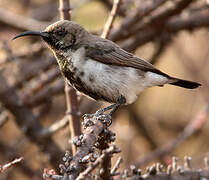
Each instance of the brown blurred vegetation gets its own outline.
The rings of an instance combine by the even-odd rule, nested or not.
[[[133,48],[128,43],[137,39],[134,35],[134,39],[125,38],[125,40],[116,40],[121,46],[131,51],[134,51],[137,56],[143,59],[150,60],[161,70],[177,77],[199,82],[203,85],[199,89],[191,90],[170,86],[150,88],[141,94],[137,102],[127,107],[123,107],[115,114],[113,122],[110,129],[116,133],[116,144],[122,151],[121,155],[124,160],[122,166],[127,167],[131,164],[135,163],[138,159],[145,157],[150,152],[174,140],[201,110],[208,106],[209,38],[208,24],[204,27],[200,27],[182,30],[175,34],[165,32],[154,38],[149,41],[141,42]],[[24,30],[36,28],[43,29],[46,25],[59,20],[58,5],[58,1],[50,0],[0,0],[0,73],[4,76],[9,86],[17,90],[18,95],[22,100],[27,108],[31,110],[34,115],[43,127],[47,127],[59,120],[61,120],[66,111],[66,107],[64,91],[64,83],[53,55],[45,47],[44,43],[38,38],[24,38],[17,41],[11,41],[12,37]],[[16,157],[24,156],[24,163],[13,168],[0,175],[0,179],[38,179],[41,175],[45,167],[52,167],[49,154],[45,151],[40,150],[40,147],[24,134],[24,126],[17,125],[15,118],[0,102],[0,165]],[[82,0],[80,1],[72,0],[72,20],[82,25],[90,31],[94,33],[100,34],[102,30],[110,9],[106,0]],[[153,160],[168,164],[173,155],[178,156],[181,160],[185,155],[193,157],[193,163],[194,167],[202,167],[202,159],[209,154],[209,124],[207,121],[202,128],[176,147],[167,155]],[[114,33],[123,21],[124,18],[130,15],[139,6],[144,6],[145,0],[130,1],[124,0],[127,6],[122,4],[117,18],[110,35],[110,39],[114,37]],[[70,149],[71,143],[69,143],[70,135],[68,127],[66,127],[49,136],[58,145],[61,151]],[[23,16],[25,18],[35,19],[38,24],[41,20],[41,25],[32,24],[26,27],[20,27],[17,25],[4,22],[2,19],[7,19],[9,12]],[[207,1],[199,0],[180,14],[186,17],[190,11],[205,13],[208,15],[208,6]],[[80,104],[80,110],[82,114],[92,112],[98,109],[101,104],[85,98],[83,98]],[[22,24],[18,18],[14,21],[18,24]],[[208,109],[206,115],[206,120],[208,120]],[[155,58],[154,53],[158,53]],[[202,10],[201,7],[207,7]]]

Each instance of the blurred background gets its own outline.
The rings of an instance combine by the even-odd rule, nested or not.
[[[110,33],[109,38],[125,49],[136,54],[140,58],[149,61],[165,73],[181,78],[195,81],[203,84],[200,88],[192,90],[167,85],[163,87],[150,88],[142,93],[134,104],[120,108],[114,116],[113,123],[110,128],[116,135],[116,143],[122,151],[121,155],[124,160],[122,166],[126,167],[132,164],[136,164],[142,168],[146,165],[158,161],[168,165],[172,156],[178,156],[181,161],[185,155],[193,157],[193,166],[202,167],[202,159],[209,154],[209,129],[208,116],[209,50],[209,5],[207,0],[186,1],[182,0],[160,0],[122,0],[116,20]],[[24,156],[24,163],[15,167],[0,175],[0,179],[39,179],[45,167],[51,167],[50,155],[38,145],[25,134],[28,127],[38,123],[43,129],[61,120],[64,125],[55,133],[34,137],[43,141],[52,142],[62,151],[70,149],[69,139],[70,135],[66,121],[62,119],[66,112],[66,106],[64,88],[64,82],[52,53],[48,50],[40,38],[29,37],[11,41],[14,36],[21,32],[28,30],[42,30],[48,25],[59,20],[59,1],[51,0],[0,0],[0,77],[0,113],[0,165],[19,156]],[[77,22],[93,33],[100,35],[111,10],[113,2],[109,0],[71,0],[72,14],[72,20]],[[18,120],[13,110],[14,106],[7,105],[14,100],[21,100],[24,107],[30,110],[37,121],[30,124],[25,124]],[[100,107],[108,104],[99,103],[79,95],[79,108],[82,114],[94,112]],[[144,161],[149,155],[149,153],[160,148],[168,151],[145,162]],[[167,147],[170,142],[173,147]]]

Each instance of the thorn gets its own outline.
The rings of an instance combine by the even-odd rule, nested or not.
[[[177,170],[177,164],[178,158],[177,157],[173,157],[172,160],[172,168],[173,172]]]
[[[191,169],[191,159],[193,158],[186,156],[184,158],[184,168],[187,169]]]
[[[163,165],[159,163],[157,163],[156,166],[157,173],[159,173],[163,171]]]
[[[178,166],[177,169],[178,173],[181,175],[183,175],[184,171],[183,167],[182,166]]]
[[[156,175],[157,171],[156,169],[156,165],[155,164],[153,165],[149,168],[148,169],[148,174],[153,176]]]

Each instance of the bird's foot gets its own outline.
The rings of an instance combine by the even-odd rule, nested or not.
[[[91,114],[84,114],[83,117],[86,118],[93,118],[94,116],[99,117],[97,116],[105,115],[112,116],[113,113],[117,110],[120,105],[121,104],[116,103],[116,104],[111,105],[102,109],[100,109],[97,111],[95,112],[97,113]],[[104,114],[106,111],[110,110],[112,111],[108,112],[110,113]]]
[[[86,118],[94,118],[92,117],[97,116],[104,115],[105,109],[99,109],[99,110],[95,112],[97,113],[89,114],[84,114],[83,117]]]
[[[126,100],[124,97],[121,97],[118,101],[118,102],[109,106],[104,108],[97,111],[95,112],[97,113],[91,114],[84,114],[83,117],[86,118],[84,117],[89,118],[93,118],[94,116],[96,117],[105,115],[103,116],[112,116],[115,111],[121,106],[119,105],[125,104]],[[109,111],[110,109],[110,112],[105,114],[103,114],[107,111]],[[112,121],[108,124],[110,125],[112,122]]]

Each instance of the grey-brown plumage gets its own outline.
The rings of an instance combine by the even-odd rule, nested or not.
[[[124,103],[128,104],[133,103],[136,99],[138,94],[146,88],[154,86],[162,86],[165,84],[170,84],[191,89],[196,88],[201,85],[198,83],[172,77],[155,68],[154,66],[147,62],[138,58],[132,54],[127,52],[111,41],[91,34],[79,25],[71,21],[61,20],[49,26],[42,32],[35,32],[31,31],[23,33],[15,37],[16,38],[27,35],[36,35],[41,36],[55,55],[62,73],[70,84],[79,91],[97,100],[104,100],[113,103]]]

